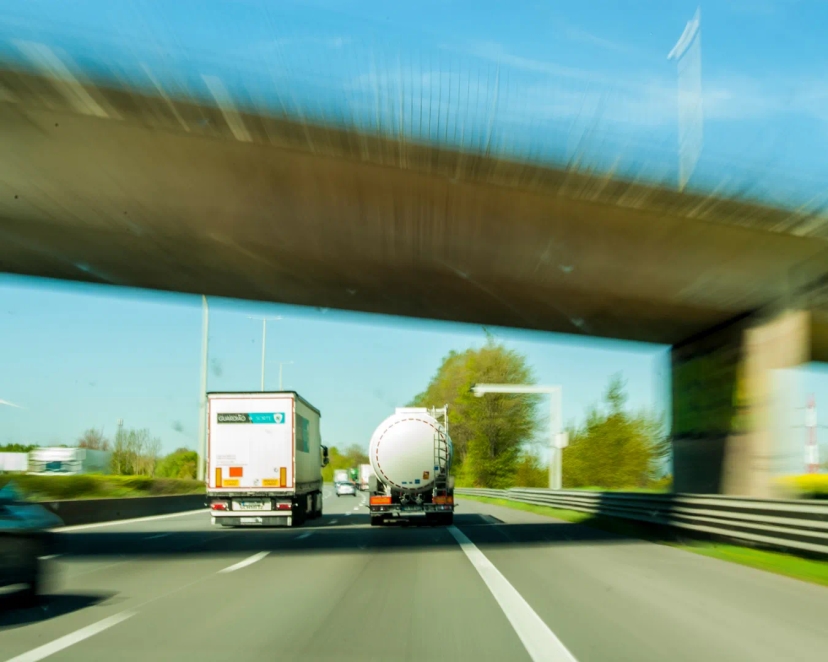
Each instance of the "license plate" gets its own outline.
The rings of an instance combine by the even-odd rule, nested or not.
[[[264,504],[260,501],[241,501],[237,502],[240,510],[262,510]]]
[[[406,512],[421,511],[422,509],[418,507],[414,506],[408,506],[402,508],[402,511]]]

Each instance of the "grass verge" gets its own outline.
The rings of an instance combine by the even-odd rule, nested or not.
[[[563,520],[571,523],[582,524],[621,535],[638,538],[682,549],[693,553],[743,565],[813,583],[828,586],[828,562],[804,558],[784,553],[729,544],[699,540],[688,543],[669,539],[662,535],[656,535],[652,526],[634,521],[608,517],[594,516],[586,513],[495,498],[463,495],[457,495],[461,499],[466,499],[538,514]]]
[[[204,483],[194,480],[173,479],[138,476],[77,475],[73,476],[35,476],[22,474],[0,475],[0,489],[10,482],[29,499],[35,501],[85,499],[102,498],[122,498],[173,495],[197,494],[205,491]]]

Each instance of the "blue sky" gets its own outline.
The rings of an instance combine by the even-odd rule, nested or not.
[[[197,433],[202,311],[199,297],[32,279],[0,275],[0,345],[3,351],[0,399],[18,406],[0,406],[0,442],[71,443],[88,427],[101,427],[111,435],[120,417],[127,427],[148,428],[161,439],[165,450],[196,445]],[[210,298],[208,390],[259,390],[260,383],[262,323],[252,317],[283,317],[267,324],[266,388],[278,389],[278,362],[294,362],[283,367],[284,388],[299,391],[323,412],[323,435],[328,445],[346,446],[354,443],[366,446],[376,424],[424,388],[447,352],[482,344],[486,337],[482,327]],[[565,421],[581,421],[586,408],[599,400],[612,373],[621,372],[628,381],[631,407],[664,409],[667,399],[667,347],[597,340],[586,342],[573,336],[490,328],[499,340],[526,355],[540,383],[563,385]]]
[[[677,63],[666,58],[699,4],[694,1],[505,2],[424,0],[407,3],[367,0],[212,0],[32,1],[0,4],[0,57],[37,67],[42,65],[25,43],[45,44],[72,71],[113,78],[137,86],[211,98],[203,76],[218,77],[238,104],[337,121],[481,149],[549,160],[574,160],[631,175],[675,181],[677,166]],[[828,54],[822,35],[828,20],[828,2],[788,0],[720,0],[701,5],[702,81],[705,142],[691,185],[772,199],[785,204],[822,206],[828,163],[822,156],[828,147]]]

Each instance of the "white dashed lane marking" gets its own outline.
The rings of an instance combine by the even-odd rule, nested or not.
[[[253,564],[261,560],[267,556],[270,552],[264,551],[265,552],[260,552],[244,560],[219,571],[221,573],[226,573],[233,572]]]

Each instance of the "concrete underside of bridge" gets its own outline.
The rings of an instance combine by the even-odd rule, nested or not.
[[[170,98],[4,70],[0,74],[0,271],[54,278],[491,325],[499,325],[675,345],[753,311],[791,302],[828,272],[828,226],[822,218],[740,202],[687,194],[612,179],[405,143],[405,139],[374,136]],[[828,358],[828,339],[821,316],[808,316],[807,358]]]

